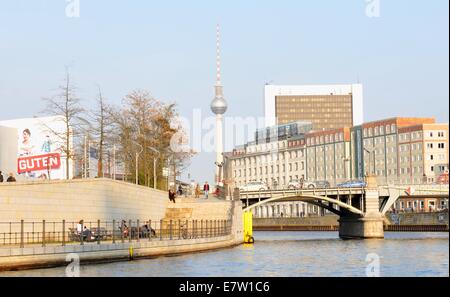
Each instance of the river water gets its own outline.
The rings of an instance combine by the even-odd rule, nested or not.
[[[248,276],[277,277],[298,277],[321,276],[341,277],[354,276],[366,276],[367,266],[380,268],[368,270],[383,276],[449,276],[449,233],[385,233],[385,240],[356,240],[344,241],[339,239],[337,233],[317,232],[255,232],[254,236],[256,241],[254,245],[243,245],[232,248],[193,254],[123,262],[81,266],[80,276],[146,276],[193,277],[206,276],[244,277]],[[2,272],[0,276],[65,276],[65,267],[14,272]]]

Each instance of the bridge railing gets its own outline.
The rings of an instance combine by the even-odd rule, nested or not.
[[[230,235],[232,230],[231,220],[125,220],[76,222],[62,221],[40,221],[30,222],[21,220],[20,222],[0,222],[0,248],[13,246],[17,247],[54,245],[85,244],[119,243],[145,241],[180,240],[220,237]]]
[[[316,193],[319,195],[325,195],[354,194],[358,194],[363,193],[367,189],[363,187],[341,187],[339,188],[323,188],[301,189],[283,189],[271,190],[249,191],[240,191],[240,195],[241,199],[250,196],[259,196],[264,197],[277,195],[277,196],[281,195],[288,196],[305,194],[310,195],[315,195]]]

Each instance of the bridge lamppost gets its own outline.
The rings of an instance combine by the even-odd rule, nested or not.
[[[218,175],[217,179],[218,177],[217,184],[218,186],[222,186],[223,185],[222,180],[222,169],[224,165],[224,164],[223,160],[222,162],[218,163],[220,162],[215,162],[215,164],[218,168]]]
[[[344,164],[344,178],[347,180],[351,178],[352,177],[348,176],[347,171],[347,162],[350,162],[351,161],[350,158],[346,157],[343,158]]]
[[[371,150],[370,150],[366,148],[364,148],[365,152],[367,152],[369,156],[369,163],[368,161],[369,166],[368,175],[372,175],[371,174],[375,175],[375,149]],[[372,165],[371,167],[371,156],[373,153],[373,170],[372,170],[371,169]],[[373,171],[373,173],[371,172],[372,171]]]

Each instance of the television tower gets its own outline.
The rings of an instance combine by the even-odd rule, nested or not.
[[[210,107],[212,112],[216,115],[216,135],[215,139],[216,145],[216,158],[215,167],[216,165],[215,179],[216,185],[222,185],[222,181],[223,155],[223,129],[222,131],[223,123],[223,115],[227,109],[227,105],[226,101],[223,96],[223,87],[221,83],[221,73],[220,50],[220,28],[217,24],[216,39],[216,76],[215,93],[215,97],[211,103]]]

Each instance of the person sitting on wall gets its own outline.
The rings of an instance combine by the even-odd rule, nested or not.
[[[122,226],[119,227],[120,231],[121,229],[121,233],[122,233],[124,238],[127,238],[129,233],[129,230],[125,220],[122,220]],[[122,227],[123,225],[123,229]]]
[[[174,203],[176,203],[175,200],[176,195],[174,191],[175,190],[170,189],[169,192],[169,200]]]
[[[16,182],[16,178],[14,176],[12,172],[10,172],[8,178],[7,177],[7,182]]]
[[[146,224],[142,226],[143,233],[145,233],[142,235],[144,235],[148,234],[149,238],[151,237],[155,237],[156,235],[156,231],[147,224]],[[141,236],[144,237],[145,237],[145,236]]]
[[[83,236],[83,240],[89,241],[92,240],[92,233],[85,225],[84,227]]]
[[[215,189],[214,193],[213,194],[217,197],[219,197],[220,193],[220,188],[217,186]]]

